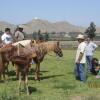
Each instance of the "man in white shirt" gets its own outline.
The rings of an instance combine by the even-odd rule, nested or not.
[[[5,28],[5,32],[1,37],[1,38],[3,45],[12,43],[13,41],[12,34],[11,36],[10,28]]]
[[[76,79],[80,79],[79,80],[84,82],[85,81],[86,81],[85,69],[84,71],[85,67],[86,59],[86,50],[85,52],[86,46],[85,39],[84,35],[79,34],[77,38],[77,39],[79,43],[77,50],[75,62],[76,64],[75,72],[76,76]]]
[[[91,40],[90,38],[87,38],[86,53],[86,58],[88,70],[90,72],[92,72],[92,64],[93,54],[95,50],[98,46],[92,41]]]

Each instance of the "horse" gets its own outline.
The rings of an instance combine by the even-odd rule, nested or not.
[[[33,57],[33,59],[36,65],[35,72],[35,80],[39,80],[40,82],[40,64],[43,60],[46,54],[47,54],[51,51],[52,51],[58,55],[60,57],[64,56],[63,55],[62,51],[60,47],[60,45],[58,41],[56,42],[44,42],[29,40],[22,40],[24,41],[19,41],[19,42],[12,44],[15,45],[19,45],[17,44],[25,45],[23,46],[29,50],[29,47],[33,47],[34,48],[34,52],[36,53],[32,53],[36,55]]]
[[[13,63],[15,64],[17,73],[17,77],[19,78],[19,84],[18,93],[20,93],[22,80],[23,80],[24,84],[24,88],[27,92],[27,95],[29,95],[28,82],[28,76],[29,68],[31,67],[30,64],[32,57],[31,58],[25,55],[23,56],[14,56],[12,59]]]
[[[27,46],[31,46],[33,42],[34,43],[37,41],[33,40],[21,40],[23,41],[19,41],[12,44],[12,45],[16,46],[20,44],[21,45],[25,47]]]
[[[28,75],[29,69],[31,65],[30,65],[32,58],[36,56],[35,51],[34,53],[34,48],[29,46],[28,48],[23,46],[23,45],[19,43],[16,45],[17,49],[17,50],[14,51],[12,56],[11,57],[11,61],[15,64],[16,68],[16,75],[19,80],[19,94],[21,89],[21,83],[23,78],[24,83],[24,87],[27,91],[28,96],[29,95],[28,84]],[[22,79],[21,77],[22,75]]]
[[[51,51],[53,51],[53,52],[57,54],[55,55],[59,55],[57,56],[61,57],[63,56],[62,50],[61,50],[59,42],[41,42],[43,43],[39,43],[33,44],[34,50],[35,48],[36,55],[37,56],[33,57],[33,59],[36,65],[35,72],[35,80],[41,81],[40,80],[40,64],[43,60],[46,54],[47,54]]]
[[[16,67],[16,73],[19,79],[19,90],[20,92],[21,84],[21,76],[23,77],[24,85],[25,89],[27,90],[27,94],[29,94],[28,85],[28,74],[30,66],[30,63],[32,59],[35,55],[34,51],[32,47],[27,49],[28,48],[26,48],[20,44],[19,44],[16,46],[15,46],[11,44],[7,45],[5,45],[1,48],[0,49],[0,66],[1,64],[0,69],[0,77],[2,73],[4,78],[5,78],[5,63],[10,61],[14,63]]]
[[[12,54],[12,51],[16,48],[10,44],[6,45],[0,48],[0,81],[1,79],[2,74],[5,81],[5,70],[8,69],[8,67],[7,69],[10,59],[10,58]]]

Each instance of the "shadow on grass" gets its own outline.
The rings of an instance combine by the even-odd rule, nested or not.
[[[29,86],[28,89],[29,89],[29,93],[32,94],[33,92],[37,92],[37,89],[34,87]]]
[[[36,79],[32,76],[30,76],[29,75],[28,80],[34,80]]]
[[[60,88],[64,90],[68,90],[68,89],[72,90],[76,88],[76,86],[75,85],[71,85],[66,83],[67,84],[63,83],[61,84],[56,85],[52,88],[60,89]]]
[[[65,76],[61,74],[62,75],[54,75],[48,76],[40,77],[40,80],[48,79],[51,78]],[[35,77],[30,76],[29,75],[28,80],[35,80],[36,82]]]
[[[19,80],[15,77],[10,78],[9,80],[13,81],[17,81]]]
[[[34,75],[35,73],[35,69],[31,68],[29,72],[29,75]],[[40,75],[42,75],[42,73],[45,73],[50,71],[40,71]]]
[[[15,76],[16,74],[17,73],[13,70],[12,70],[8,72],[8,76]]]
[[[63,74],[59,75],[54,75],[41,77],[41,80],[47,79],[51,78],[64,76]]]
[[[4,80],[0,80],[0,83],[5,83],[5,81]]]
[[[34,75],[35,71],[32,67],[29,72],[29,75]]]

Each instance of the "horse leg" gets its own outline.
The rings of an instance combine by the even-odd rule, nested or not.
[[[2,75],[3,73],[3,79],[5,82],[5,69],[6,69],[4,65],[3,71]]]
[[[7,79],[9,76],[9,72],[8,68],[9,62],[6,62],[5,65],[5,73],[7,73]]]
[[[8,75],[9,70],[8,69],[9,62],[8,61],[5,65],[5,67]]]
[[[16,78],[19,79],[19,68],[16,64]]]
[[[16,65],[13,63],[15,62],[10,62],[12,63],[12,66]]]
[[[25,81],[27,93],[28,96],[29,94],[28,83],[28,75],[26,73],[25,77]]]
[[[35,74],[35,80],[37,80],[37,65],[36,63]]]
[[[5,72],[3,72],[3,79],[5,82]]]
[[[21,85],[21,73],[19,73],[19,83],[18,92],[20,95]]]
[[[38,65],[38,79],[40,82],[40,62]]]
[[[25,78],[26,78],[24,74],[23,76],[23,80],[24,86],[24,91],[26,91],[26,89]]]
[[[40,82],[40,63],[39,63],[37,64],[36,65],[36,71],[35,74],[36,72],[35,80],[39,80]]]

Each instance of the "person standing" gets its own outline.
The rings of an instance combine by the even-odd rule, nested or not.
[[[15,33],[14,32],[15,41],[20,41],[25,39],[24,32],[23,31],[23,27],[22,26],[18,26]]]
[[[5,32],[4,33],[1,37],[2,43],[3,45],[7,44],[11,44],[13,41],[12,35],[10,31],[10,28],[5,28]]]
[[[90,74],[92,71],[92,64],[93,54],[95,50],[98,46],[88,37],[86,40],[87,40],[86,51],[86,58],[88,71]]]
[[[41,32],[41,30],[39,30],[37,34],[38,35],[37,40],[41,42],[45,41],[44,40],[43,36]]]
[[[76,65],[75,71],[76,79],[80,79],[78,80],[85,82],[86,80],[85,70],[86,56],[86,50],[85,52],[86,46],[85,39],[84,35],[79,34],[77,38],[77,39],[79,43],[77,50],[76,57],[75,61]]]

